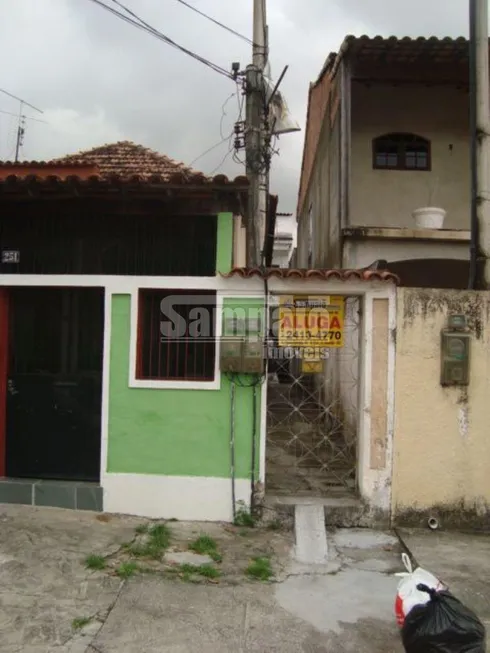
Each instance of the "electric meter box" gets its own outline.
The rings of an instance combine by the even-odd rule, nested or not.
[[[466,328],[466,320],[464,316],[451,316],[448,321],[449,328],[441,330],[441,385],[446,386],[465,386],[469,385],[469,370],[470,354],[471,334]]]
[[[238,318],[232,317],[223,319],[223,336],[221,340],[220,368],[222,372],[248,374],[262,374],[264,370],[263,340],[260,333],[261,329],[261,322],[259,318]]]
[[[243,339],[236,337],[234,338],[228,337],[221,338],[220,367],[222,372],[237,373],[241,371],[243,355]]]

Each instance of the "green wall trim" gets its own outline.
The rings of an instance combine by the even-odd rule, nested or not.
[[[226,274],[232,269],[233,253],[233,213],[218,213],[217,238],[217,252],[216,269],[217,273]]]
[[[108,452],[107,472],[115,473],[153,474],[175,476],[230,477],[231,382],[222,374],[220,390],[155,389],[129,388],[130,295],[112,295],[111,317]],[[253,406],[253,388],[236,385],[235,417],[236,478],[249,479],[251,472]],[[261,386],[257,387],[256,472],[259,468]],[[255,305],[262,300],[247,298],[224,300],[224,308]],[[250,383],[247,377],[242,377],[243,384]]]

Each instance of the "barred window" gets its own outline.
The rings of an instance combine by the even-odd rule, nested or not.
[[[213,381],[215,377],[216,334],[216,292],[204,291],[143,289],[139,291],[138,306],[138,340],[136,374],[137,379],[145,380]]]

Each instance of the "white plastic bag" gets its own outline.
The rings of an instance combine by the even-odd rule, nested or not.
[[[402,578],[398,585],[395,606],[395,614],[398,625],[402,627],[406,617],[413,608],[417,605],[425,605],[431,599],[428,594],[417,589],[417,584],[424,584],[430,589],[434,589],[439,592],[448,588],[438,579],[429,572],[419,567],[413,569],[409,556],[404,552],[402,555],[402,561],[407,571],[395,574],[398,577]]]

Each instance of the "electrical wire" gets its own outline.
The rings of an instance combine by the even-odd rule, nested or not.
[[[253,40],[252,40],[239,32],[222,23],[203,12],[184,0],[177,0],[179,3],[195,12],[220,27],[233,34],[244,41],[253,46],[254,44]]]
[[[107,5],[101,0],[89,0],[98,5],[119,18],[136,27],[144,31],[202,63],[222,75],[229,79],[233,79],[233,75],[225,69],[175,42],[164,34],[160,32],[144,21],[130,10],[120,3],[113,0],[117,4],[137,19],[135,20],[111,7]]]
[[[225,101],[222,106],[221,108],[222,114],[220,120],[220,135],[222,139],[226,139],[223,135],[223,121],[227,114],[226,113],[225,109],[230,99],[234,97],[236,93],[232,93]]]
[[[227,116],[226,107],[230,100],[236,95],[238,102],[238,112],[239,114],[237,122],[241,120],[243,111],[244,97],[240,98],[238,82],[237,83],[237,91],[226,98],[222,105],[221,110],[220,127],[219,125],[221,139],[216,143],[194,158],[188,166],[192,167],[194,163],[214,150],[227,141],[229,144],[229,149],[220,163],[210,174],[212,175],[218,168],[220,168],[234,149],[234,143],[232,143],[232,139],[235,134],[234,128],[228,135],[223,135],[223,119]],[[232,159],[235,160],[235,152]],[[238,161],[239,164],[243,163]]]
[[[233,132],[227,136],[225,136],[219,141],[199,155],[193,160],[192,160],[190,164],[188,164],[188,167],[192,167],[193,164],[200,159],[227,141],[229,141],[234,132]]]
[[[221,161],[209,174],[209,176],[213,176],[218,170],[225,162],[232,152],[234,148],[230,147],[225,155]]]
[[[42,120],[32,117],[23,115],[20,117],[38,122],[48,124],[47,121]],[[14,114],[14,113],[3,110],[0,109],[0,113],[18,118],[19,118],[19,114]]]

